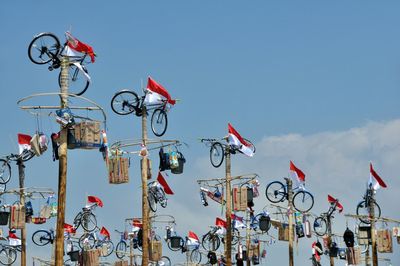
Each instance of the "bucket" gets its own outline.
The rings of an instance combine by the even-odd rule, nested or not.
[[[70,257],[71,261],[78,261],[79,259],[79,250],[74,250],[76,251],[71,251],[67,253]]]
[[[259,227],[261,231],[265,231],[264,232],[269,230],[270,226],[270,217],[263,215],[259,218]]]
[[[170,239],[171,243],[171,247],[175,249],[176,249],[181,247],[181,244],[182,238],[178,236],[172,236]]]
[[[176,174],[182,174],[183,172],[184,164],[186,161],[182,153],[181,152],[177,152],[178,166],[179,167],[173,168],[171,169],[171,173]]]
[[[10,212],[2,211],[0,211],[0,225],[7,225],[8,223]]]

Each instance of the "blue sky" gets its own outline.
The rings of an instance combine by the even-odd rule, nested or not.
[[[84,96],[102,105],[107,114],[108,135],[111,142],[123,139],[140,137],[140,120],[136,117],[121,117],[111,112],[110,101],[113,94],[124,87],[139,92],[141,84],[150,75],[166,87],[173,96],[182,100],[170,111],[170,123],[165,138],[182,140],[190,145],[183,151],[188,161],[183,176],[170,176],[169,181],[175,192],[164,212],[175,216],[182,234],[192,228],[200,235],[206,232],[205,224],[211,224],[220,211],[216,204],[205,209],[199,204],[197,178],[223,176],[223,169],[213,169],[208,161],[208,150],[197,141],[197,137],[223,137],[227,132],[227,123],[231,122],[238,131],[257,145],[257,154],[252,160],[239,155],[233,158],[233,175],[251,172],[260,174],[263,191],[268,182],[286,176],[290,159],[306,173],[309,187],[319,201],[313,210],[318,213],[328,208],[325,198],[329,192],[344,200],[345,210],[353,212],[364,191],[370,160],[389,184],[389,189],[377,193],[384,215],[398,219],[398,208],[392,200],[400,192],[398,179],[399,139],[400,54],[399,3],[392,1],[381,3],[370,1],[341,1],[331,2],[311,1],[295,2],[254,1],[247,3],[236,1],[145,1],[122,1],[100,4],[94,1],[60,3],[52,1],[3,1],[0,8],[1,36],[0,51],[3,124],[0,141],[2,155],[16,151],[16,133],[21,132],[33,134],[36,129],[36,119],[16,106],[17,99],[39,92],[57,92],[57,73],[48,71],[46,67],[32,64],[27,55],[27,47],[34,34],[46,31],[53,32],[63,41],[65,31],[70,29],[76,37],[92,45],[98,55],[96,63],[87,66],[93,82]],[[105,168],[98,151],[69,151],[68,172],[67,218],[72,219],[84,202],[86,194],[97,194],[105,201],[105,208],[97,210],[99,218],[110,229],[123,228],[123,218],[140,215],[139,160],[133,156],[130,185],[111,186],[107,184]],[[51,151],[27,164],[27,185],[57,187],[58,164],[51,161]],[[265,263],[281,263],[280,256],[287,254],[286,245],[280,243],[268,249],[270,257]],[[310,251],[310,242],[302,239],[299,243],[300,252],[295,258],[298,265],[307,265]],[[58,125],[44,113],[41,118],[42,130],[49,135],[58,129]],[[28,255],[41,253],[48,257],[50,251],[29,245]],[[344,232],[345,217],[337,215],[337,231]],[[389,255],[395,265],[400,263],[398,248],[394,243],[395,254]],[[44,105],[57,104],[57,98],[46,98],[36,104]],[[261,209],[267,202],[263,194],[257,201]],[[27,235],[40,227],[29,225]],[[158,165],[157,153],[153,153],[153,164]],[[14,175],[10,187],[19,185]],[[172,255],[179,262],[185,258],[180,255]]]

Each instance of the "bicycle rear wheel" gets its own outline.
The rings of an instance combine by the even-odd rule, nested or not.
[[[116,254],[117,258],[121,259],[125,257],[127,250],[127,246],[126,242],[122,241],[121,241],[117,244],[116,249]]]
[[[72,64],[70,64],[68,71],[68,92],[79,96],[85,93],[85,92],[88,88],[90,83],[85,74],[89,74],[86,68],[82,65],[82,68],[85,73],[81,72],[79,69],[76,65]],[[60,71],[58,79],[59,86],[61,89],[61,71]]]
[[[82,215],[81,220],[81,224],[84,230],[90,232],[94,231],[97,227],[97,220],[94,214],[90,212],[84,212]]]
[[[171,259],[170,261],[169,257],[165,256],[162,256],[160,260],[157,262],[157,266],[170,266],[171,264]]]
[[[24,162],[28,161],[29,160],[35,156],[35,153],[31,150],[26,149],[24,150],[23,151],[20,156],[21,156],[21,160]]]
[[[111,107],[113,111],[117,114],[122,115],[127,115],[131,113],[136,112],[136,110],[139,110],[139,106],[140,100],[138,96],[135,92],[126,90],[122,90],[122,91],[116,93],[111,100]]]
[[[46,32],[47,33],[42,33],[34,37],[28,47],[28,54],[29,58],[33,63],[38,64],[45,64],[50,62],[54,58],[56,58],[59,53],[61,47],[59,39],[52,33]]]
[[[103,241],[101,246],[102,248],[105,247],[106,251],[103,255],[102,257],[108,257],[114,250],[114,245],[112,241],[110,240],[105,240],[107,241]]]
[[[93,235],[89,233],[84,233],[79,239],[79,247],[83,250],[89,250],[94,248],[95,244],[95,239]]]
[[[266,188],[266,196],[269,201],[273,203],[283,202],[286,196],[286,189],[284,185],[284,184],[279,181],[274,181],[270,183],[269,183],[267,187]]]
[[[300,191],[296,193],[293,198],[293,204],[294,208],[300,212],[306,212],[312,209],[314,202],[313,196],[309,192],[305,191]]]
[[[162,109],[155,109],[152,115],[151,120],[151,127],[154,134],[159,137],[163,136],[165,134],[168,124],[167,113]]]
[[[370,224],[370,219],[366,217],[372,217],[370,213],[369,214],[370,209],[369,206],[365,200],[363,201],[362,201],[357,205],[356,214],[362,216],[367,216],[364,218],[359,218],[360,221],[366,224]],[[375,202],[374,203],[374,216],[375,218],[379,218],[381,215],[381,210],[379,205]]]
[[[75,229],[77,229],[81,224],[82,212],[79,212],[75,217],[73,223]]]
[[[11,167],[9,163],[5,160],[4,159],[0,159],[0,184],[4,184],[8,183],[11,177]]]
[[[202,255],[198,248],[197,248],[193,250],[192,249],[190,256],[190,260],[191,262],[196,264],[200,264],[202,257]]]
[[[157,197],[158,199],[159,204],[160,202],[161,207],[166,208],[167,204],[167,200],[164,190],[161,188],[160,188],[157,193],[158,193]]]
[[[318,236],[324,236],[326,234],[327,230],[327,224],[326,220],[322,217],[317,217],[314,221],[313,225],[314,231]]]
[[[214,142],[211,146],[210,151],[210,161],[212,165],[216,168],[220,167],[223,162],[224,158],[224,148],[222,144],[218,142]]]
[[[17,253],[15,249],[11,247],[7,247],[7,245],[5,248],[4,246],[0,252],[0,263],[3,265],[12,265],[15,261],[17,257]]]
[[[32,239],[33,243],[34,243],[39,246],[44,246],[48,244],[52,240],[50,232],[49,232],[46,230],[38,230],[32,235]]]
[[[157,204],[154,193],[150,190],[148,192],[148,201],[150,209],[154,212],[158,211],[157,210]]]
[[[202,245],[205,250],[210,251],[215,251],[219,248],[220,244],[220,238],[215,234],[211,234],[209,231],[207,234],[203,236],[202,241]]]

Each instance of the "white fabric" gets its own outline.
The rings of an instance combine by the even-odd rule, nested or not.
[[[240,142],[240,140],[233,134],[229,134],[228,138],[228,142],[229,144],[234,146],[239,149],[242,153],[250,157],[252,157],[254,154],[251,148],[247,146]]]

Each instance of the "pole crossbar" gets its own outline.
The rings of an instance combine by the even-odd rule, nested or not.
[[[246,175],[242,175],[231,177],[231,181],[234,181],[240,179],[248,179],[250,182],[258,177],[260,177],[256,174],[244,174]],[[218,178],[202,179],[198,179],[197,182],[198,184],[210,182],[221,182],[221,184],[226,182],[226,178],[225,177],[223,178]]]
[[[385,222],[394,223],[399,223],[400,225],[400,220],[392,219],[393,218],[381,217],[375,217],[374,220]],[[344,214],[344,216],[352,218],[357,218],[355,219],[362,218],[370,218],[370,216],[366,215],[360,215],[348,214]]]

